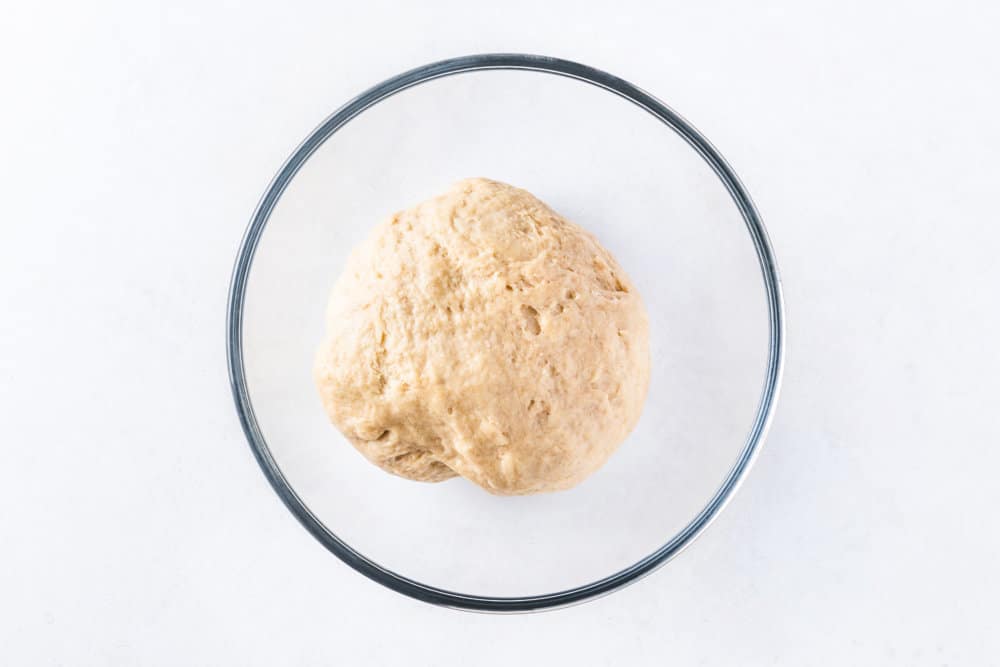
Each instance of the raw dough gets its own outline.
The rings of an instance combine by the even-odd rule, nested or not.
[[[332,421],[367,459],[388,471],[413,480],[439,481],[461,474],[495,495],[527,494],[571,488],[603,465],[636,424],[645,398],[650,372],[647,317],[639,295],[621,267],[593,236],[566,220],[528,192],[494,181],[479,178],[460,181],[443,195],[396,214],[381,224],[353,254],[332,292],[327,315],[327,335],[318,352],[313,374],[325,409]]]

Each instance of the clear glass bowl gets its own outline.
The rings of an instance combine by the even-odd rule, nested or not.
[[[229,371],[237,408],[251,448],[276,492],[308,531],[349,566],[393,590],[428,602],[478,611],[529,611],[567,605],[613,591],[659,567],[692,541],[727,502],[752,463],[771,417],[781,375],[783,336],[780,284],[767,236],[750,198],[724,159],[695,129],[659,101],[625,81],[583,65],[539,56],[489,53],[421,66],[378,85],[343,106],[311,134],[276,175],[254,214],[237,258],[230,293],[228,332]],[[526,497],[494,497],[461,478],[433,485],[396,478],[366,462],[327,421],[311,379],[311,364],[323,332],[326,297],[350,250],[385,216],[444,190],[455,180],[481,175],[525,188],[594,234],[613,252],[640,290],[650,315],[653,372],[648,399],[639,425],[605,467],[571,491]]]

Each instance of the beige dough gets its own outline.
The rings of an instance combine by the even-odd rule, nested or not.
[[[529,494],[571,488],[602,466],[636,424],[646,395],[650,372],[647,317],[639,295],[621,267],[593,236],[558,215],[527,191],[486,179],[464,179],[446,193],[390,217],[355,251],[331,293],[326,335],[316,358],[314,376],[323,404],[331,420],[366,458],[389,472],[414,480],[440,481],[459,474],[497,495]]]

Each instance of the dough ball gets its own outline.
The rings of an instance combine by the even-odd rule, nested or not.
[[[333,290],[328,309],[327,334],[318,351],[314,374],[323,405],[332,422],[367,459],[386,470],[409,479],[434,482],[461,475],[496,495],[530,494],[571,488],[602,466],[636,424],[644,402],[650,373],[647,315],[636,289],[610,253],[591,235],[560,216],[528,192],[502,183],[479,178],[460,181],[445,194],[389,217],[354,252]]]

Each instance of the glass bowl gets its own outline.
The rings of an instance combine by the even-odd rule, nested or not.
[[[729,500],[753,462],[771,419],[781,377],[783,338],[781,289],[771,247],[753,202],[731,168],[702,135],[663,103],[626,81],[581,64],[530,54],[485,54],[437,62],[395,76],[346,103],[311,133],[281,168],[254,212],[236,260],[229,296],[227,331],[229,373],[237,410],[253,452],[276,493],[308,531],[342,561],[378,583],[419,600],[466,610],[505,612],[541,610],[584,601],[628,585],[668,561],[700,534]],[[612,251],[639,289],[650,315],[652,380],[640,424],[604,468],[572,490],[526,497],[493,497],[462,478],[431,485],[395,478],[367,462],[328,422],[313,385],[310,366],[322,335],[327,295],[349,252],[381,218],[446,189],[453,181],[480,175],[524,187],[574,222],[590,230]]]

